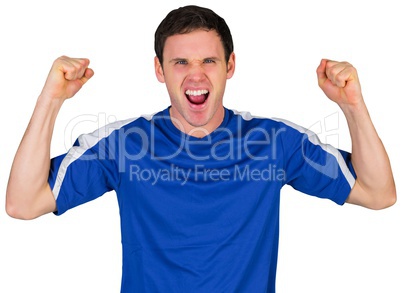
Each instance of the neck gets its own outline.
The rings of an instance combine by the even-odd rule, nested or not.
[[[202,138],[208,135],[217,129],[221,124],[224,118],[225,114],[224,107],[218,108],[211,118],[204,124],[196,125],[189,122],[185,119],[180,116],[174,114],[179,114],[172,108],[170,108],[170,115],[173,125],[181,131],[190,136],[198,138]]]

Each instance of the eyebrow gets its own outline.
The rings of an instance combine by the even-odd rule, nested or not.
[[[185,58],[174,58],[170,60],[169,59],[169,63],[173,63],[179,61],[187,61],[187,59]]]

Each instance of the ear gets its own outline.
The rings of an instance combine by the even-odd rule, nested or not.
[[[229,58],[227,65],[227,79],[229,79],[234,75],[235,69],[235,54],[232,52]]]
[[[155,56],[154,59],[154,63],[155,73],[157,78],[159,82],[164,83],[165,81],[163,70],[162,66],[157,56]]]

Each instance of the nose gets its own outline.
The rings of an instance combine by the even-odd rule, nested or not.
[[[191,81],[195,82],[199,82],[205,79],[205,71],[203,67],[203,63],[199,62],[197,62],[192,64],[191,63],[190,68],[188,74],[188,79]]]

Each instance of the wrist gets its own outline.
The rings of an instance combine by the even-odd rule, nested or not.
[[[363,99],[363,97],[356,102],[354,103],[349,103],[339,104],[339,106],[343,112],[346,117],[346,118],[351,117],[358,116],[362,114],[366,115],[368,112],[367,108]]]
[[[52,109],[60,109],[63,103],[64,103],[64,99],[53,97],[42,92],[39,96],[37,100],[37,106],[43,107],[49,110]]]
[[[58,113],[62,106],[64,101],[63,99],[55,98],[42,94],[38,97],[35,108],[36,113],[43,117],[47,117],[52,120],[55,120],[58,114]]]

